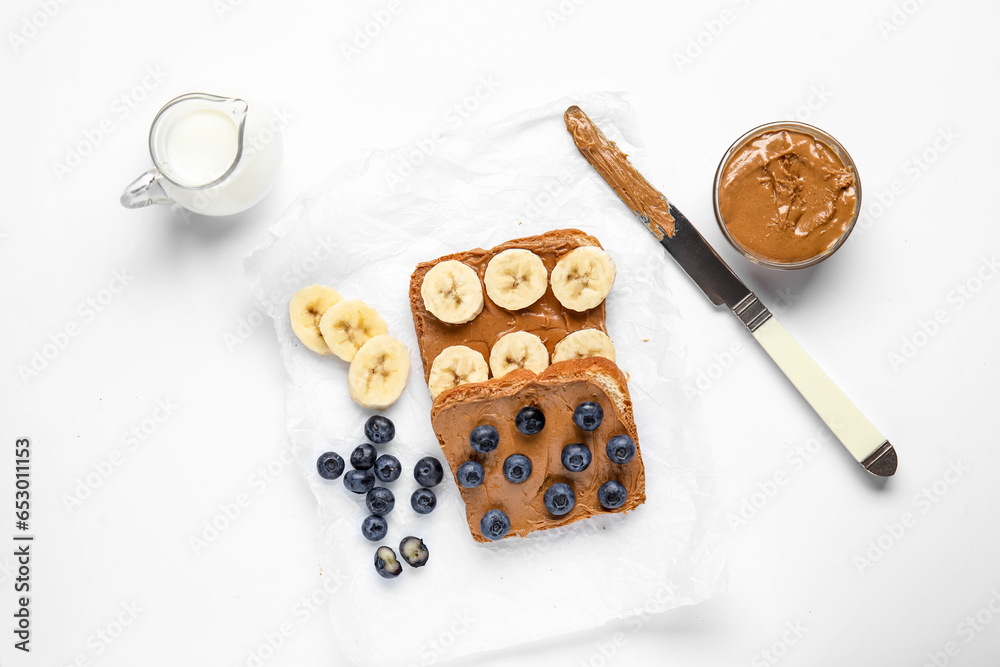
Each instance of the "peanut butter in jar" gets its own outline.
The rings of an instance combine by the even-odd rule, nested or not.
[[[809,267],[828,257],[845,241],[857,219],[860,208],[860,187],[855,166],[848,153],[834,138],[817,128],[800,123],[782,122],[755,128],[736,141],[723,157],[716,175],[714,193],[716,218],[728,240],[750,260],[765,266],[787,269]]]

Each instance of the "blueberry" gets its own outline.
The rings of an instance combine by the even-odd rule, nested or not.
[[[601,505],[606,509],[616,509],[622,506],[625,502],[627,498],[627,490],[623,485],[616,481],[611,480],[601,485],[598,490],[598,499]]]
[[[374,564],[376,570],[382,578],[392,579],[396,577],[401,573],[402,569],[401,565],[392,549],[387,546],[380,546],[377,550],[375,555]]]
[[[350,455],[351,466],[358,470],[368,470],[372,468],[375,462],[377,456],[377,452],[374,446],[369,443],[363,443],[355,448]]]
[[[343,472],[345,467],[345,463],[341,456],[334,452],[325,452],[317,459],[317,469],[318,473],[323,479],[334,480],[340,477]]]
[[[391,512],[394,506],[394,496],[390,490],[383,487],[375,487],[368,491],[366,497],[366,505],[368,509],[373,515],[380,516],[384,516]]]
[[[488,453],[496,449],[499,443],[499,434],[496,428],[490,425],[480,425],[472,430],[469,438],[471,447],[476,451],[483,454]]]
[[[416,480],[421,486],[428,487],[433,487],[440,483],[443,479],[443,469],[441,463],[434,457],[428,456],[420,459],[415,466],[414,471],[414,476]]]
[[[437,501],[434,492],[426,488],[418,488],[411,496],[411,505],[414,511],[420,514],[428,514],[432,512],[436,506]]]
[[[376,415],[369,418],[364,425],[364,433],[368,440],[376,444],[385,444],[393,440],[395,433],[395,428],[393,422],[384,416]]]
[[[366,493],[374,487],[375,481],[374,475],[370,471],[354,470],[350,470],[345,473],[343,478],[345,487],[354,493],[361,494]]]
[[[506,513],[498,509],[492,509],[485,513],[480,523],[480,529],[483,536],[489,540],[494,541],[502,539],[510,530],[510,521]]]
[[[385,454],[378,457],[374,466],[374,473],[378,480],[388,483],[398,479],[401,473],[401,465],[399,460],[393,455]]]
[[[600,425],[603,418],[603,409],[597,402],[589,401],[578,405],[573,414],[573,421],[577,426],[585,431],[595,431]]]
[[[546,509],[553,515],[560,516],[567,514],[575,506],[575,495],[571,487],[564,483],[555,483],[546,490],[543,498]]]
[[[572,472],[581,472],[588,468],[592,459],[591,451],[583,444],[576,443],[567,445],[563,448],[561,455],[562,466]]]
[[[528,479],[532,471],[532,464],[529,458],[520,454],[515,454],[510,456],[504,461],[503,468],[503,472],[506,479],[512,483],[518,484],[523,482]]]
[[[515,421],[515,425],[518,431],[525,435],[533,435],[538,433],[543,429],[545,422],[544,414],[537,407],[529,406],[520,410],[516,416]]]
[[[378,516],[373,514],[365,518],[362,524],[362,533],[364,537],[370,541],[379,541],[386,535],[388,528],[388,523],[382,516]]]
[[[484,468],[480,463],[473,461],[466,461],[458,467],[456,476],[458,482],[462,487],[469,488],[475,488],[481,485],[484,479]]]
[[[426,564],[429,556],[427,548],[422,539],[412,536],[408,536],[401,541],[399,547],[400,555],[411,567],[421,567]]]
[[[632,460],[636,452],[635,444],[632,438],[627,435],[616,435],[609,440],[606,447],[606,452],[608,457],[613,463],[624,464]]]

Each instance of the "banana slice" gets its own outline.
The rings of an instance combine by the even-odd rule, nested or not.
[[[330,288],[322,285],[311,285],[300,290],[291,298],[289,306],[290,319],[293,332],[307,348],[321,355],[329,355],[332,351],[324,340],[320,330],[320,322],[322,317],[328,309],[342,300],[341,294]]]
[[[600,248],[592,246],[584,246],[573,250],[560,259],[552,271],[551,280],[553,293],[564,307],[582,313],[599,305],[607,296],[614,282],[616,271],[614,263],[609,254]]]
[[[327,310],[320,320],[319,330],[330,351],[345,361],[351,362],[359,350],[370,338],[388,333],[388,329],[384,320],[372,307],[360,300],[352,299],[339,302]]]
[[[548,272],[541,258],[531,251],[524,249],[508,249],[494,256],[489,262],[485,271],[484,280],[487,293],[493,302],[499,306],[508,310],[520,310],[533,304],[545,293],[548,282]]]
[[[358,351],[351,362],[348,373],[348,385],[350,397],[362,407],[368,409],[383,410],[395,403],[402,393],[406,385],[410,366],[409,353],[405,345],[399,341],[386,335],[379,335],[369,339]]]
[[[526,368],[536,373],[543,371],[549,364],[549,357],[547,349],[541,339],[536,335],[526,332],[512,332],[501,337],[493,346],[490,356],[490,367],[495,378],[500,377],[513,370],[520,368]]]
[[[470,267],[455,260],[447,260],[432,267],[425,275],[421,288],[421,293],[426,309],[443,322],[457,324],[469,322],[481,313],[484,305],[483,288],[477,273]]]
[[[466,346],[459,345],[446,348],[434,359],[429,375],[428,385],[432,398],[436,398],[443,391],[462,384],[473,382],[482,382],[488,379],[488,366],[482,354]]]
[[[595,329],[584,329],[571,333],[556,344],[552,356],[552,363],[566,360],[598,356],[607,358],[612,361],[616,361],[616,353],[611,339],[604,333]]]

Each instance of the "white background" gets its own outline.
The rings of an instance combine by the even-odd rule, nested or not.
[[[13,547],[0,549],[0,660],[6,665],[244,665],[285,620],[295,627],[266,665],[329,665],[333,639],[325,612],[300,621],[292,610],[318,583],[314,502],[293,465],[267,476],[283,441],[284,376],[270,323],[262,324],[242,273],[242,258],[301,190],[360,150],[411,143],[445,126],[483,80],[494,82],[462,122],[486,123],[573,92],[622,89],[630,94],[645,133],[649,178],[675,202],[897,447],[901,470],[885,485],[876,484],[835,441],[814,447],[823,425],[731,316],[712,307],[677,268],[670,276],[686,322],[693,387],[700,391],[730,554],[729,592],[703,605],[473,660],[467,664],[898,665],[988,665],[1000,659],[1000,600],[996,412],[1000,232],[995,215],[997,6],[987,2],[850,2],[811,4],[782,0],[698,3],[524,2],[367,2],[334,8],[330,3],[188,0],[166,3],[17,1],[4,4],[0,50],[4,88],[3,214],[0,219],[4,371],[0,379],[5,507],[12,507],[13,440],[29,436],[33,454],[32,654],[13,651]],[[824,127],[851,151],[863,179],[865,224],[833,258],[814,269],[784,274],[754,268],[726,245],[711,214],[711,183],[718,160],[733,139],[757,124],[792,117]],[[236,84],[291,115],[281,179],[265,203],[234,220],[198,219],[165,207],[126,212],[116,202],[123,186],[149,166],[144,142],[152,115],[171,96],[214,84]],[[189,540],[241,493],[250,500],[211,546],[196,553]],[[344,53],[375,12],[392,17],[357,53]],[[14,533],[12,510],[0,510],[0,540]],[[116,629],[119,616],[131,623],[108,645],[97,632]],[[23,372],[45,350],[37,375]],[[68,508],[66,497],[90,495]]]

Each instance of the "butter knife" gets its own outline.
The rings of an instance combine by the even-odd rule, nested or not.
[[[734,313],[854,458],[871,474],[881,477],[893,476],[897,468],[897,455],[892,445],[788,333],[758,298],[733,272],[686,217],[644,178],[631,164],[624,153],[602,133],[579,107],[571,106],[563,115],[567,128],[580,152],[670,255],[702,290],[715,305],[724,305]]]

